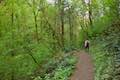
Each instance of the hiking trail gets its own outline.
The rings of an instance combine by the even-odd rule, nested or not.
[[[94,67],[92,59],[90,55],[88,55],[90,54],[83,51],[79,51],[81,52],[77,52],[76,51],[75,56],[77,56],[77,58],[78,62],[77,62],[75,70],[72,75],[71,74],[70,80],[94,80]]]

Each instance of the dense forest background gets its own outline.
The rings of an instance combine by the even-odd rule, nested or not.
[[[90,51],[92,55],[96,65],[96,80],[112,80],[115,75],[119,75],[119,71],[113,74],[107,75],[107,79],[105,79],[100,75],[104,74],[103,68],[113,69],[109,71],[115,71],[116,68],[112,65],[115,65],[115,60],[119,60],[120,58],[118,54],[120,53],[120,15],[120,0],[0,0],[0,80],[67,80],[73,69],[76,61],[75,57],[69,53],[70,51],[77,50],[83,47],[84,40],[88,39],[91,40],[91,47]],[[106,62],[108,60],[110,68],[107,68]],[[106,73],[114,73],[105,70],[105,78],[106,78]],[[120,61],[117,62],[117,68],[120,69],[119,65]],[[120,78],[118,78],[114,80],[119,80]]]

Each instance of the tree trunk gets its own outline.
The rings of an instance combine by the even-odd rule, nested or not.
[[[69,26],[70,31],[69,36],[70,34],[70,46],[73,46],[73,25],[71,15],[72,17],[71,9],[69,9],[69,17],[68,15],[69,20],[69,24],[70,28]]]
[[[12,39],[11,44],[11,48],[14,48],[14,14],[12,9],[11,18],[11,41]],[[11,80],[14,80],[14,68],[12,66],[11,76]],[[11,56],[13,57],[15,53],[14,51],[11,51]],[[11,65],[13,65],[12,63]]]
[[[37,15],[36,17],[35,11],[33,11],[34,17],[35,26],[36,32],[36,37],[37,43],[39,43],[38,30],[37,19]]]
[[[36,32],[35,30],[36,36],[37,43],[39,43],[38,30],[37,17],[37,15],[35,11],[35,0],[33,0],[33,12],[35,25]]]
[[[64,1],[62,0],[58,0],[58,2],[60,13],[60,19],[61,31],[61,43],[63,49],[64,47]]]
[[[91,2],[93,1],[90,0],[88,4],[89,10],[89,18],[90,26],[92,27],[93,24],[92,19],[92,11]]]

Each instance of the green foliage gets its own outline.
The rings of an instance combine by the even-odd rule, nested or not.
[[[108,79],[111,78],[113,70],[113,66],[111,65],[113,65],[112,60],[113,62],[113,57],[109,55],[113,53],[110,53],[106,50],[102,48],[104,48],[101,44],[100,42],[98,45],[92,46],[90,50],[92,54],[93,60],[95,64],[95,80],[104,80],[105,79],[105,75],[109,75],[108,76],[106,79],[110,80]],[[102,44],[104,44],[103,41]]]
[[[114,25],[117,23],[113,23],[112,26],[108,27],[101,36],[97,37],[96,39],[91,41],[92,43],[92,47],[90,48],[90,52],[92,53],[94,64],[95,62],[95,70],[96,74],[95,76],[95,80],[119,80],[119,79],[120,76],[116,74],[120,73],[119,72],[119,67],[120,63],[119,61],[120,57],[119,55],[120,49],[119,51],[120,44],[119,46],[120,37],[119,39],[120,34],[117,32],[119,32],[119,28],[115,28],[115,27],[119,27],[119,25]],[[119,24],[118,22],[117,24]]]
[[[88,36],[90,39],[94,39],[101,34],[105,34],[106,35],[110,33],[102,32],[112,25],[113,21],[119,23],[119,21],[120,20],[116,21],[119,16],[119,0],[92,0],[91,4],[89,5],[84,2],[85,1],[79,0],[55,0],[55,3],[50,3],[46,0],[0,0],[0,79],[3,80],[30,80],[31,78],[37,80],[42,80],[40,79],[47,80],[66,80],[71,73],[74,65],[75,63],[75,59],[70,57],[65,57],[61,62],[61,56],[63,59],[63,52],[69,52],[73,50],[80,49],[78,48],[83,47],[84,39],[85,41]],[[98,59],[95,63],[97,62],[102,64],[105,66],[104,63],[101,63],[106,57],[105,55],[108,55],[108,51],[104,53],[105,52],[99,51],[103,49],[102,47],[104,47],[109,46],[110,50],[113,51],[120,51],[118,38],[117,38],[112,41],[116,42],[110,46],[111,42],[107,43],[103,45],[95,45],[97,46],[101,46],[98,53],[93,55],[93,57],[94,57]],[[92,50],[93,53],[97,53],[97,49],[95,47],[95,50]],[[114,37],[109,36],[107,40],[111,39],[115,38]],[[92,26],[90,23],[90,18],[91,16],[92,22]],[[114,28],[117,30],[119,26]],[[103,52],[104,54],[100,56],[98,54],[102,54]],[[98,68],[100,64],[96,64]],[[116,34],[112,34],[117,37]],[[90,11],[92,13],[90,16]],[[85,18],[88,17],[89,15],[89,18]],[[99,59],[97,58],[100,57]],[[102,69],[97,69],[100,70]]]
[[[58,65],[54,68],[56,69],[52,71],[52,72],[44,74],[44,78],[43,78],[39,76],[35,77],[34,80],[68,80],[69,78],[69,77],[73,71],[74,67],[74,65],[76,62],[76,58],[74,56],[70,55],[68,56],[67,56],[62,59],[60,60],[62,61],[55,63]],[[49,67],[51,66],[46,66]],[[54,62],[56,62],[55,60]],[[53,65],[52,66],[53,68]]]

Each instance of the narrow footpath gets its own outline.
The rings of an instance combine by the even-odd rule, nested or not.
[[[78,59],[78,62],[77,62],[75,71],[70,78],[70,80],[94,80],[94,67],[93,62],[91,56],[87,53],[86,53],[83,51],[79,52],[78,52],[74,55],[76,55]]]

